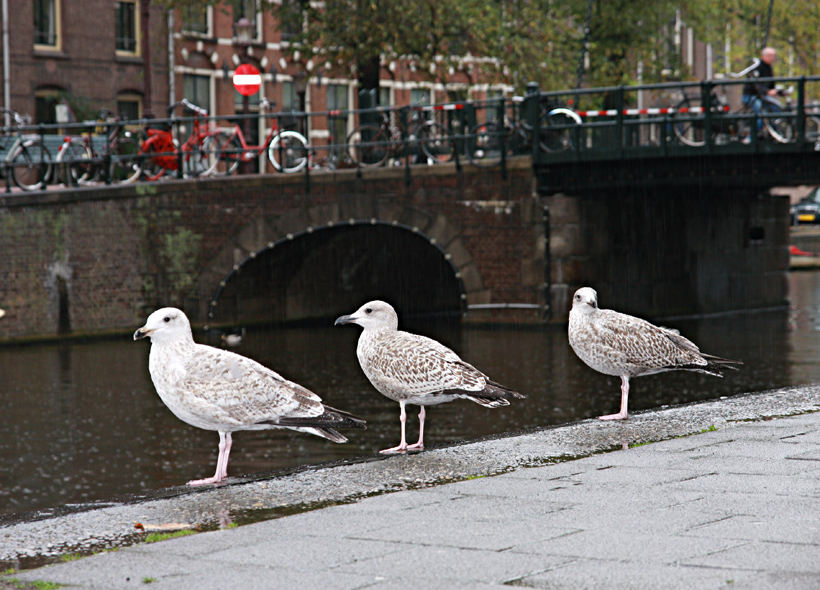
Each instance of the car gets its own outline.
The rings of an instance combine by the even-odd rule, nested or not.
[[[801,199],[798,203],[793,204],[790,209],[791,225],[797,225],[807,223],[811,223],[820,224],[820,187],[816,187],[805,197]]]

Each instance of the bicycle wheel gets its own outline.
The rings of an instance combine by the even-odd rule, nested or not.
[[[142,159],[139,154],[139,145],[132,137],[126,136],[120,136],[115,141],[111,149],[111,160],[109,173],[110,181],[114,183],[129,184],[134,182],[139,178],[142,173]]]
[[[698,116],[698,112],[692,112],[701,106],[701,102],[699,98],[687,97],[675,106],[676,111],[671,118],[673,131],[679,142],[689,146],[698,147],[705,145],[706,141],[704,125],[703,121],[693,119]]]
[[[539,132],[539,146],[543,151],[552,152],[558,152],[572,149],[573,145],[573,136],[576,126],[583,122],[576,113],[570,109],[562,107],[551,109],[542,121]]]
[[[212,145],[207,149],[203,140],[203,143],[190,146],[183,146],[183,178],[194,178],[206,176],[208,171],[215,163],[218,156],[218,152],[213,154],[211,152]]]
[[[455,148],[454,144],[450,139],[447,129],[442,125],[432,121],[428,121],[418,130],[418,138],[420,142],[422,152],[426,158],[428,165],[447,162],[451,161],[454,157]]]
[[[61,145],[56,158],[58,180],[64,185],[90,184],[96,178],[96,167],[93,162],[93,153],[91,149],[82,138],[74,137]]]
[[[502,136],[502,134],[507,135],[507,130],[496,121],[492,121],[477,125],[471,130],[467,142],[467,154],[471,164],[480,167],[490,167],[499,163],[502,155],[502,150],[506,149],[507,138]]]
[[[212,165],[208,172],[209,175],[218,177],[231,175],[236,172],[240,164],[243,150],[237,135],[220,132],[205,139],[204,144],[210,152],[215,154],[214,160]]]
[[[271,163],[277,171],[287,173],[298,172],[306,167],[308,160],[307,139],[298,132],[290,131],[283,131],[275,136],[270,143],[268,150],[268,156]]]
[[[784,115],[782,110],[768,102],[764,101],[762,105],[762,110],[761,114],[764,118],[764,126],[771,137],[776,141],[780,143],[788,143],[793,141],[795,136],[795,131],[792,119]]]
[[[373,125],[360,125],[349,134],[346,140],[354,164],[363,167],[376,167],[385,163],[390,152],[390,139],[387,133],[383,128]]]
[[[38,190],[44,188],[51,177],[52,169],[52,162],[50,153],[39,138],[24,140],[10,156],[12,179],[17,186],[26,191]]]

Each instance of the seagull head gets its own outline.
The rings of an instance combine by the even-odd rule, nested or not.
[[[366,303],[354,313],[349,315],[339,317],[336,321],[334,325],[342,325],[350,323],[354,323],[362,326],[365,330],[378,329],[385,329],[396,330],[398,326],[398,320],[397,315],[392,306],[385,302],[376,300]]]
[[[577,290],[574,295],[572,309],[585,313],[591,313],[598,309],[597,292],[593,289],[588,287],[584,287]]]
[[[153,343],[162,343],[185,339],[193,340],[189,321],[185,314],[181,310],[174,308],[162,308],[152,313],[148,318],[145,325],[134,333],[134,340],[150,337]]]

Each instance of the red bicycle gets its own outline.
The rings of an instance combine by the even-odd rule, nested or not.
[[[213,138],[219,133],[219,129],[212,129],[204,119],[208,117],[208,111],[184,99],[169,106],[167,110],[169,119],[178,106],[184,106],[194,113],[191,132],[184,144],[178,148],[170,123],[145,129],[146,138],[141,144],[140,155],[142,159],[142,169],[147,180],[156,180],[162,177],[166,171],[178,171],[181,161],[183,176],[187,178],[211,175],[217,167],[219,160],[218,144],[214,143]]]
[[[210,153],[218,152],[214,168],[208,172],[215,176],[229,175],[235,172],[243,161],[247,162],[267,151],[268,159],[277,171],[288,173],[297,172],[305,168],[309,158],[308,141],[302,134],[295,131],[280,131],[277,118],[270,115],[276,103],[263,97],[260,104],[265,109],[267,116],[271,121],[271,125],[263,144],[259,145],[249,145],[239,124],[235,123],[231,131],[223,131],[205,140],[205,149]]]

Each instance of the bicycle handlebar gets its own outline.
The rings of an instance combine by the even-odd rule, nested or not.
[[[744,77],[758,66],[760,62],[760,58],[753,58],[752,64],[745,69],[738,73],[729,73],[729,76],[736,79]]]
[[[192,103],[185,98],[183,98],[180,103],[196,113],[203,116],[208,116],[208,112],[207,110]]]

